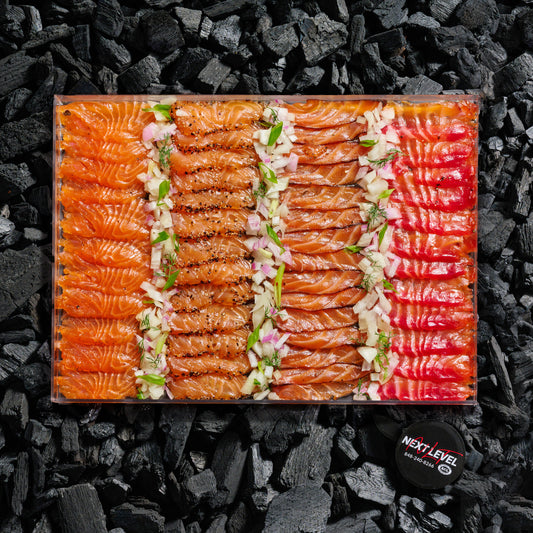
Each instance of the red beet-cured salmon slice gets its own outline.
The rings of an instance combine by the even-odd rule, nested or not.
[[[393,239],[388,249],[403,258],[417,259],[425,261],[449,261],[447,262],[460,261],[467,254],[475,251],[477,247],[477,235],[475,234],[461,236],[447,235],[439,235],[431,233],[420,233],[416,231],[411,231],[398,228],[394,230]]]
[[[464,401],[473,395],[473,390],[468,382],[436,382],[428,380],[414,380],[398,376],[394,376],[392,379],[380,387],[379,394],[382,400],[421,401]]]
[[[251,189],[245,189],[234,191],[212,189],[208,190],[189,193],[178,193],[172,196],[175,205],[175,209],[188,212],[203,211],[203,210],[216,208],[221,209],[239,209],[255,207],[255,199]]]
[[[189,174],[197,172],[201,170],[226,169],[237,169],[256,164],[258,160],[258,157],[254,150],[216,150],[191,153],[176,150],[170,153],[170,167],[172,172],[176,174]]]
[[[352,287],[338,292],[339,293],[321,295],[302,293],[290,293],[282,294],[281,301],[282,307],[293,308],[309,311],[317,311],[321,309],[332,309],[354,305],[365,296],[366,292],[363,288]],[[340,323],[337,327],[341,327]]]
[[[360,285],[364,275],[358,271],[326,270],[325,271],[305,272],[286,272],[283,277],[282,294],[293,293],[322,294],[333,294]]]
[[[452,262],[428,262],[416,259],[402,259],[395,273],[395,277],[402,279],[451,279],[461,276],[471,282],[475,281],[476,273],[474,267],[474,259],[468,256],[465,256],[458,261]]]
[[[223,285],[218,283],[203,283],[199,285],[177,287],[177,294],[171,298],[171,303],[174,311],[185,311],[189,312],[215,304],[228,305],[239,305],[247,302],[253,299],[254,294],[251,287],[251,283],[247,282],[230,285]]]
[[[430,210],[418,207],[406,206],[393,200],[388,204],[397,208],[400,213],[400,217],[389,223],[398,228],[422,232],[433,233],[440,235],[472,235],[476,229],[476,213],[472,211],[459,211],[451,213]]]
[[[179,131],[185,135],[195,136],[206,135],[214,132],[241,129],[262,118],[263,110],[263,105],[257,102],[241,100],[221,102],[187,102],[179,101],[174,103],[171,108],[171,116]]]
[[[214,285],[225,285],[239,283],[251,278],[254,272],[252,268],[252,263],[245,259],[237,259],[232,261],[226,260],[212,262],[199,265],[182,268],[176,278],[176,284],[189,285],[196,285],[204,283],[210,283]]]
[[[455,331],[416,331],[403,329],[401,330],[395,330],[392,340],[392,349],[399,354],[414,357],[420,356],[437,355],[445,356],[450,355],[461,355],[465,354],[473,356],[476,348],[475,341],[475,336],[473,331],[467,329]]]
[[[171,372],[175,376],[189,376],[202,374],[215,373],[230,375],[244,374],[249,373],[252,369],[248,356],[245,353],[233,358],[221,358],[216,356],[206,355],[195,357],[170,357],[167,359]]]
[[[179,267],[195,265],[196,264],[226,259],[230,260],[245,257],[251,255],[244,243],[244,239],[234,237],[214,236],[208,239],[190,240],[180,240],[180,250],[177,256],[177,264]]]
[[[359,266],[362,256],[358,254],[353,254],[343,250],[339,252],[316,254],[292,253],[292,264],[286,263],[286,272],[304,272],[324,270],[359,270]]]
[[[396,132],[401,140],[415,140],[421,142],[436,142],[440,141],[455,142],[470,139],[476,139],[477,131],[473,124],[465,122],[461,120],[436,117],[431,120],[427,120],[423,121],[418,118],[410,118],[400,117],[392,122],[391,126]]]
[[[295,127],[295,134],[297,138],[295,143],[299,144],[314,145],[322,145],[354,140],[361,134],[365,132],[367,128],[366,124],[355,122],[347,123],[336,126],[312,129],[311,128]]]
[[[388,104],[394,107],[396,117],[408,120],[416,120],[423,124],[432,122],[437,119],[442,118],[454,119],[473,124],[477,119],[479,110],[478,105],[474,102],[463,100],[457,102],[443,101],[428,103],[394,103]]]
[[[254,179],[259,179],[259,171],[257,166],[249,166],[236,169],[202,170],[193,174],[173,176],[172,182],[177,191],[182,193],[195,192],[207,190],[214,188],[222,190],[229,190],[234,191],[253,187]]]
[[[107,141],[122,143],[127,143],[133,140],[138,141],[145,126],[153,120],[153,114],[141,111],[146,106],[139,102],[77,102],[59,106],[58,115],[61,125],[70,133],[87,138],[96,138]]]
[[[119,319],[128,318],[135,315],[143,309],[142,298],[132,295],[125,295],[117,296],[98,291],[92,291],[70,288],[57,298],[56,303],[57,307],[64,310],[70,315],[75,317],[98,318],[110,318]]]
[[[318,128],[331,127],[355,121],[367,111],[373,111],[377,106],[379,101],[367,101],[363,100],[345,101],[339,101],[307,100],[306,102],[290,104],[286,106],[290,113],[294,114],[294,124],[301,127],[310,128]]]
[[[287,225],[286,232],[303,231],[325,229],[342,228],[356,224],[361,223],[362,220],[359,208],[350,208],[352,209],[330,210],[320,211],[322,210],[291,209],[286,217],[282,218]]]
[[[431,305],[439,305],[449,307],[463,306],[472,300],[472,290],[469,288],[467,279],[459,277],[451,280],[416,280],[412,279],[400,280],[393,280],[394,291],[388,294],[389,299],[395,301],[403,303],[413,303]]]
[[[128,205],[88,204],[79,204],[73,209],[66,212],[64,218],[60,223],[62,230],[66,234],[84,238],[102,238],[114,240],[141,241],[148,240],[149,230],[146,224],[146,214],[144,210],[145,201],[140,199],[132,202]]]
[[[210,354],[214,356],[231,358],[246,353],[247,341],[251,331],[247,328],[242,328],[231,331],[227,333],[219,332],[212,334],[205,333],[200,335],[170,335],[167,340],[168,348],[170,354],[175,357],[190,356],[196,356],[204,354]]]
[[[340,346],[360,343],[364,339],[361,333],[357,328],[351,327],[343,327],[338,329],[328,330],[324,330],[317,332],[310,332],[294,333],[290,335],[287,344],[311,350],[335,348]]]
[[[405,188],[397,182],[395,182],[396,189],[393,194],[395,201],[401,203],[412,206],[417,206],[440,211],[453,212],[458,210],[473,209],[476,204],[476,191],[474,186],[462,186],[451,188],[441,188],[418,185],[413,188]]]
[[[330,252],[337,252],[358,241],[361,235],[361,225],[359,224],[344,228],[306,231],[288,233],[280,241],[292,251],[308,254],[322,254]]]
[[[295,172],[286,172],[283,175],[289,178],[289,183],[296,185],[310,185],[321,186],[319,185],[332,186],[351,185],[355,183],[355,179],[360,168],[357,162],[352,162],[348,163],[341,163],[329,165],[307,165],[299,164]]]
[[[360,365],[363,360],[355,346],[340,346],[333,349],[319,350],[312,350],[292,348],[289,351],[281,360],[281,368],[323,368],[337,363],[354,364]]]
[[[218,131],[204,135],[185,135],[178,131],[172,138],[175,147],[184,152],[196,152],[208,150],[215,150],[222,149],[226,150],[243,149],[254,149],[254,133],[259,130],[259,126],[252,124],[248,124],[241,129],[226,131]]]
[[[309,311],[298,309],[286,308],[287,315],[287,319],[277,321],[277,327],[285,331],[294,332],[316,331],[356,325],[358,321],[358,315],[355,314],[352,307],[342,307],[344,308],[324,309]]]
[[[446,142],[426,143],[410,140],[405,140],[400,143],[400,149],[402,153],[399,158],[404,165],[419,167],[444,168],[454,168],[469,162],[470,158],[476,157],[476,148],[474,142]]]
[[[411,379],[417,379],[430,380],[439,382],[444,381],[461,381],[470,379],[473,375],[474,371],[473,357],[469,355],[448,356],[434,355],[417,357],[400,356],[399,362],[394,371],[394,376],[400,376]]]
[[[106,373],[102,372],[86,373],[73,372],[68,374],[56,377],[56,383],[58,387],[59,393],[68,399],[89,400],[110,400],[130,398],[136,396],[137,390],[135,384],[136,379],[133,373]]]
[[[136,319],[118,320],[99,318],[77,318],[70,316],[63,316],[59,330],[63,340],[68,342],[92,345],[120,345],[135,341],[135,336],[139,331],[139,323]]]
[[[70,288],[77,288],[91,291],[95,290],[103,292],[107,294],[124,295],[140,292],[140,286],[143,282],[151,277],[151,273],[150,269],[105,267],[100,265],[88,265],[88,268],[79,270],[65,269],[64,275],[58,279],[58,284],[66,290]]]
[[[177,212],[173,213],[174,231],[181,238],[201,238],[210,237],[216,235],[244,235],[246,230],[246,224],[251,211],[242,209],[241,210],[223,209],[213,209],[197,215],[195,217]]]
[[[116,164],[133,164],[141,160],[146,160],[148,151],[141,142],[117,143],[109,142],[96,138],[88,138],[68,135],[64,134],[60,146],[66,156],[77,158],[88,158]]]
[[[356,365],[337,363],[324,368],[280,369],[278,375],[274,380],[274,385],[301,384],[340,382],[353,382],[358,380],[363,374],[360,366]]]
[[[339,399],[352,394],[357,388],[357,382],[335,382],[331,383],[325,383],[301,385],[294,385],[272,386],[271,391],[276,394],[280,400],[313,401],[326,401]]]
[[[298,161],[304,164],[308,164],[327,165],[345,162],[351,162],[357,160],[361,155],[365,155],[370,149],[356,142],[347,141],[330,144],[295,144],[290,153],[294,153],[298,157]]]
[[[394,185],[405,190],[415,189],[419,186],[432,187],[437,189],[441,189],[459,187],[476,187],[476,167],[472,164],[454,168],[433,168],[423,167],[413,168],[403,164],[395,160],[392,165],[395,175]]]
[[[103,186],[95,183],[85,182],[63,181],[59,195],[59,199],[63,207],[70,210],[71,209],[75,210],[80,203],[89,204],[129,204],[137,198],[144,196],[142,185],[139,181],[139,186],[126,189],[120,189]]]
[[[471,328],[475,327],[475,321],[471,304],[463,307],[452,308],[443,308],[439,306],[433,306],[417,304],[403,304],[397,303],[392,306],[392,310],[389,316],[392,326],[406,329],[430,331],[442,330]]]
[[[332,209],[337,210],[358,207],[360,202],[364,201],[364,190],[358,187],[344,186],[291,186],[280,195],[280,201],[284,203],[290,208],[327,210]]]
[[[214,305],[207,308],[188,313],[183,312],[171,314],[169,322],[172,332],[176,334],[233,331],[244,327],[251,321],[251,308],[245,305],[237,306],[230,306]]]
[[[189,399],[190,400],[229,400],[241,398],[245,395],[241,391],[246,380],[246,376],[238,374],[237,375],[219,374],[206,374],[192,377],[180,377],[170,376],[167,380],[167,385],[174,399],[179,400]]]
[[[139,246],[124,242],[101,239],[85,239],[69,238],[60,241],[60,245],[64,251],[59,254],[61,264],[77,268],[84,268],[89,264],[124,268],[145,267],[149,265],[150,258],[149,253]]]
[[[76,372],[101,372],[122,373],[138,365],[140,360],[140,353],[136,343],[129,343],[114,345],[109,345],[85,344],[64,342],[60,344],[61,354],[60,368],[62,374],[66,374]]]

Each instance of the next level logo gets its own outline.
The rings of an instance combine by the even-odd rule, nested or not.
[[[422,459],[426,459],[433,462],[437,465],[444,463],[446,464],[447,468],[441,468],[445,465],[440,465],[438,468],[442,474],[447,475],[451,473],[453,467],[457,466],[457,460],[458,456],[462,457],[463,454],[454,450],[438,447],[438,442],[431,444],[425,443],[422,436],[412,437],[405,435],[402,440],[402,444],[406,446],[405,451],[412,450]]]

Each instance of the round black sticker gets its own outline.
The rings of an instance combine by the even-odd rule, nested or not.
[[[440,489],[456,480],[463,471],[465,459],[465,446],[462,437],[454,427],[443,422],[429,420],[414,423],[403,431],[397,443],[395,456],[399,471],[406,480],[418,487],[424,489]]]

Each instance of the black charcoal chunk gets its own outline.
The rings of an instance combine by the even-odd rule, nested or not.
[[[442,27],[432,30],[431,34],[435,48],[444,53],[452,57],[462,48],[466,48],[471,51],[477,51],[478,47],[478,41],[471,31],[462,25],[451,27]]]
[[[404,53],[407,43],[402,29],[394,29],[388,31],[373,35],[367,39],[366,43],[377,43],[379,47],[380,56],[387,57],[395,56]]]
[[[386,92],[392,92],[396,84],[398,77],[396,72],[382,61],[379,52],[379,46],[375,43],[364,44],[362,56],[362,62],[364,69],[364,75],[367,83],[377,91]]]
[[[100,447],[100,450],[98,460],[99,464],[115,468],[108,468],[107,472],[110,474],[116,472],[121,465],[121,461],[125,453],[119,444],[116,437],[112,436],[104,441]]]
[[[115,434],[116,429],[114,423],[108,422],[98,422],[86,428],[86,434],[92,439],[98,441],[103,440]]]
[[[454,12],[457,7],[461,2],[461,0],[430,0],[429,4],[429,8],[431,15],[441,23],[446,22]]]
[[[4,200],[12,197],[17,196],[36,183],[35,179],[31,174],[26,163],[22,163],[18,165],[10,164],[0,164],[0,195]]]
[[[123,463],[123,471],[127,482],[132,484],[133,489],[137,491],[141,491],[143,495],[156,500],[166,493],[165,476],[165,471],[159,446],[153,440],[145,442],[127,453]]]
[[[78,58],[84,61],[89,62],[91,61],[91,55],[90,48],[91,42],[89,25],[84,24],[82,25],[77,25],[75,28],[75,32],[72,41],[72,45],[75,53]]]
[[[286,56],[299,45],[299,39],[293,24],[282,24],[284,25],[274,26],[263,33],[262,38],[263,43],[266,49],[273,54],[273,56],[277,58]]]
[[[359,498],[385,505],[391,504],[394,500],[396,492],[390,478],[388,473],[385,468],[366,461],[358,468],[348,470],[344,472],[345,481],[347,485]]]
[[[27,452],[20,452],[17,457],[16,467],[13,476],[13,486],[11,498],[11,508],[15,515],[20,516],[22,515],[24,503],[27,497],[29,486],[29,458]]]
[[[499,390],[508,405],[514,403],[515,398],[508,372],[505,364],[504,355],[497,341],[494,337],[491,337],[488,346],[488,351],[491,362],[500,387]]]
[[[50,441],[52,434],[52,430],[46,427],[37,420],[31,419],[26,427],[25,434],[25,438],[31,445],[39,447],[46,445]]]
[[[283,71],[278,68],[270,68],[265,71],[262,76],[261,81],[261,86],[263,94],[281,94],[284,90],[286,85],[283,79]]]
[[[38,212],[36,208],[30,204],[26,202],[16,204],[12,205],[10,209],[10,219],[14,222],[17,227],[32,226],[37,226],[40,222],[40,217]]]
[[[205,40],[209,39],[212,29],[214,24],[212,20],[207,17],[203,17],[202,20],[200,27],[199,34],[200,39]]]
[[[17,372],[17,376],[23,383],[25,389],[32,398],[34,398],[43,394],[50,388],[50,370],[49,366],[39,362],[34,362],[34,363],[23,365]]]
[[[504,124],[505,124],[506,133],[510,136],[517,136],[525,132],[525,128],[515,108],[510,108],[507,113]]]
[[[111,509],[110,514],[112,524],[116,527],[120,527],[129,533],[163,533],[165,519],[157,510],[137,507],[129,503],[125,503]]]
[[[507,114],[507,99],[505,96],[503,99],[490,107],[485,115],[485,119],[484,124],[486,130],[488,134],[495,134],[503,127],[505,118]]]
[[[6,123],[0,126],[0,161],[5,161],[30,152],[46,145],[50,142],[52,138],[51,127],[47,117],[45,120],[42,115],[35,115],[23,119],[19,121]]]
[[[216,2],[211,5],[204,8],[203,11],[205,15],[214,20],[238,12],[250,2],[250,0],[225,0]]]
[[[108,67],[115,72],[119,73],[131,64],[132,58],[130,53],[125,46],[96,32],[95,37],[95,48],[96,54],[99,64]]]
[[[130,67],[118,76],[118,84],[126,93],[133,94],[142,94],[151,83],[158,81],[161,71],[161,67],[157,59],[153,55],[148,55]]]
[[[6,99],[4,111],[4,117],[8,122],[14,119],[17,115],[22,109],[28,100],[31,95],[33,94],[31,90],[24,88],[18,88],[11,92]]]
[[[494,0],[466,0],[458,7],[456,14],[461,24],[472,30],[487,31],[493,33],[497,30],[500,15],[497,4]]]
[[[197,47],[193,48],[187,48],[179,60],[175,62],[170,78],[174,84],[176,82],[186,83],[195,79],[200,71],[205,68],[214,55],[211,51],[201,47]]]
[[[423,13],[419,11],[415,13],[410,16],[407,23],[409,27],[418,30],[424,30],[430,28],[436,28],[440,27],[440,23],[434,18]]]
[[[8,219],[0,216],[0,248],[4,248],[10,246],[16,242],[16,234],[19,232],[16,232],[14,223]],[[0,360],[0,367],[2,362]]]
[[[408,9],[403,9],[405,4],[405,0],[384,0],[376,4],[375,8],[372,10],[381,25],[385,29],[390,29],[398,26],[406,22]]]
[[[217,481],[211,469],[206,469],[200,473],[187,478],[183,483],[183,493],[186,499],[188,505],[192,508],[197,506],[202,501],[204,501],[215,495],[217,490]]]
[[[307,67],[297,72],[287,85],[287,90],[291,92],[301,93],[307,91],[311,91],[319,85],[326,71],[318,65],[313,67]]]
[[[239,44],[242,32],[239,23],[240,19],[237,15],[233,15],[222,20],[217,21],[213,26],[210,33],[210,39],[215,47],[221,50],[228,51],[236,49]]]
[[[519,90],[527,80],[531,79],[533,75],[533,57],[530,53],[525,52],[499,70],[494,75],[494,81],[496,90],[498,94],[503,95]]]
[[[301,485],[314,485],[321,486],[329,469],[331,460],[331,451],[333,443],[334,428],[324,428],[316,423],[312,428],[310,434],[303,439],[300,444],[292,448],[289,452],[280,472],[278,479],[280,485],[285,488],[289,488]]]
[[[226,526],[227,533],[245,533],[248,529],[248,523],[250,519],[250,513],[247,507],[243,502],[239,502],[229,517]]]
[[[517,226],[517,251],[520,256],[524,259],[529,261],[533,261],[533,217],[531,214],[525,223],[521,224]]]
[[[210,524],[206,530],[206,533],[227,533],[225,528],[228,517],[224,514],[220,515],[216,516],[214,520]]]
[[[78,533],[107,533],[106,520],[96,489],[91,484],[81,484],[58,490],[58,506],[60,523],[63,531],[75,531]]]
[[[451,64],[455,71],[457,72],[463,83],[463,86],[467,87],[478,88],[481,83],[481,73],[480,68],[476,60],[470,52],[465,48],[460,48],[452,58]]]
[[[494,257],[498,257],[504,249],[506,244],[516,225],[513,219],[505,218],[498,210],[479,209],[479,240],[480,252],[485,256],[489,258]]]
[[[75,419],[67,416],[61,424],[61,448],[64,454],[70,457],[76,456],[79,452],[79,428]]]
[[[96,10],[93,26],[97,31],[110,38],[114,38],[119,36],[122,30],[124,23],[124,16],[119,3],[117,0],[99,0]]]
[[[313,486],[303,486],[293,488],[274,497],[267,510],[263,532],[268,533],[290,532],[299,533],[321,533],[325,531],[327,521],[330,515],[331,498],[322,488]]]
[[[35,59],[26,55],[25,51],[19,51],[0,60],[0,98],[14,90],[28,83],[32,79],[33,68],[36,63]]]
[[[262,457],[258,443],[253,443],[249,450],[247,465],[247,478],[248,486],[254,489],[262,489],[266,487],[271,475],[273,471],[273,462]]]
[[[74,28],[66,24],[62,24],[58,25],[54,25],[46,27],[42,30],[36,33],[30,40],[25,42],[22,46],[22,48],[27,50],[42,46],[51,42],[68,38],[74,34]]]
[[[336,460],[342,469],[346,469],[351,467],[355,462],[359,456],[358,452],[355,449],[351,440],[339,433],[339,434],[335,436],[334,443],[333,453]]]
[[[178,23],[170,14],[164,11],[157,11],[142,20],[145,34],[146,43],[149,49],[154,52],[160,54],[168,54],[185,44],[183,36]]]
[[[178,20],[181,24],[185,38],[189,44],[192,39],[197,39],[202,19],[202,12],[199,10],[182,7],[177,7],[173,9]]]
[[[164,460],[168,465],[171,470],[175,470],[180,462],[194,419],[197,410],[191,406],[167,406],[162,409],[159,426],[165,434],[165,445],[163,453]]]
[[[119,479],[115,478],[106,478],[106,479],[97,481],[95,485],[101,501],[106,505],[110,507],[114,507],[123,504],[131,491],[131,487],[126,483]]]
[[[325,13],[320,13],[312,18],[306,18],[300,24],[301,39],[300,46],[306,66],[314,66],[323,59],[342,47],[347,43],[348,33],[344,24],[331,20]]]
[[[253,57],[253,53],[246,44],[241,44],[235,49],[224,54],[222,59],[226,63],[231,66],[235,68],[241,67],[250,61]],[[254,76],[255,83],[257,83],[257,77]],[[247,74],[243,74],[243,76],[248,76]],[[254,91],[257,93],[258,90]]]
[[[443,90],[443,86],[439,83],[433,80],[422,74],[409,79],[403,88],[402,91],[403,94],[411,94],[415,95],[422,94],[439,94]]]
[[[363,15],[354,15],[350,24],[349,29],[349,49],[352,55],[353,56],[361,53],[363,43],[365,35],[365,20]]]
[[[349,13],[347,5],[345,0],[319,0],[320,6],[325,13],[332,19],[337,20],[346,24],[349,20]]]
[[[527,168],[521,168],[518,173],[518,179],[513,180],[510,187],[510,198],[512,205],[513,212],[524,220],[526,219],[531,207],[531,196],[530,192],[533,181],[533,176]]]
[[[216,57],[209,61],[205,67],[199,72],[195,84],[195,88],[199,91],[215,94],[222,83],[231,72],[231,68],[223,63]]]

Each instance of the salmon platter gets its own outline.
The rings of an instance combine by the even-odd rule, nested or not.
[[[462,404],[475,403],[477,383],[476,348],[477,315],[476,302],[478,98],[470,96],[187,96],[55,97],[56,157],[55,161],[54,288],[52,400],[59,402],[158,402]]]

